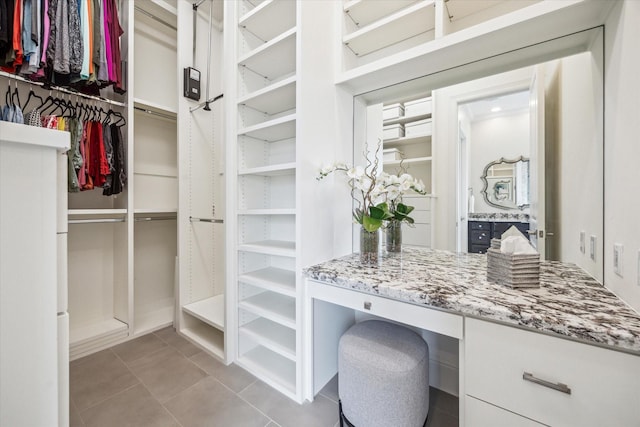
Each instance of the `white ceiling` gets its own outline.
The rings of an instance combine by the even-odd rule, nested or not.
[[[499,95],[473,101],[460,105],[461,108],[465,108],[469,116],[471,121],[486,120],[486,119],[526,112],[529,108],[529,91],[522,91],[513,93]],[[500,111],[495,112],[490,110],[500,107]]]

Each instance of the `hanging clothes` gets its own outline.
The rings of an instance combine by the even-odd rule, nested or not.
[[[78,137],[79,126],[78,125],[80,121],[76,118],[71,118],[68,122],[68,129],[70,133],[70,148],[67,153],[68,159],[68,192],[79,192],[80,190],[77,173],[77,161],[76,154],[78,151],[79,138]]]

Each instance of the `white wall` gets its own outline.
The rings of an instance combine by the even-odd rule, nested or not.
[[[557,101],[558,127],[555,131],[557,138],[557,145],[551,156],[553,160],[547,159],[547,194],[552,197],[557,196],[555,212],[547,212],[547,218],[560,220],[557,224],[548,222],[546,226],[548,232],[554,233],[547,241],[547,249],[554,248],[546,253],[553,256],[550,258],[575,263],[599,280],[603,279],[601,242],[603,237],[602,197],[603,185],[602,96],[602,75],[591,53],[586,52],[581,54],[562,59],[558,68]],[[592,235],[596,236],[598,242],[595,260],[590,259],[588,239]],[[584,254],[580,250],[580,231],[585,231],[587,242]],[[550,137],[547,133],[547,145],[550,146]],[[555,160],[557,168],[552,167]],[[556,169],[557,173],[553,174],[552,169]]]
[[[513,160],[521,156],[529,158],[529,110],[518,113],[471,122],[471,132],[468,136],[469,146],[469,184],[473,189],[475,200],[475,213],[510,212],[514,213],[529,212],[528,208],[523,210],[513,209],[509,210],[501,209],[488,205],[482,195],[483,183],[481,177],[487,164],[500,159]]]
[[[640,246],[640,227],[638,227],[638,214],[640,210],[639,188],[640,178],[640,144],[638,140],[640,133],[640,56],[638,52],[638,40],[640,40],[640,2],[631,0],[617,2],[605,24],[605,127],[605,209],[604,280],[606,285],[637,310],[640,310],[640,286],[638,286],[638,262]],[[613,270],[613,246],[616,242],[624,245],[623,261],[623,276],[616,275]]]

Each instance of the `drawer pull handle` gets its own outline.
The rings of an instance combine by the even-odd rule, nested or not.
[[[523,380],[528,381],[562,392],[562,393],[571,394],[571,390],[566,384],[560,383],[554,383],[544,380],[540,379],[536,377],[532,374],[524,371],[523,376]]]
[[[364,302],[364,309],[369,310],[371,310],[371,307],[372,303],[370,302]]]

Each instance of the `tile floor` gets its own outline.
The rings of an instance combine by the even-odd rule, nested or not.
[[[162,427],[167,426],[198,427],[202,426],[247,427],[338,427],[337,378],[333,379],[311,403],[298,405],[235,365],[226,366],[202,351],[177,334],[172,326],[71,362],[70,367],[70,427],[129,426]],[[458,425],[458,403],[455,397],[432,388],[430,394],[430,416],[426,427],[452,427]]]

